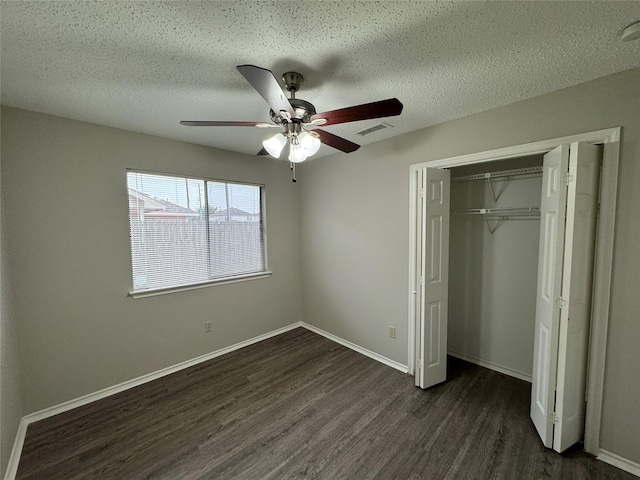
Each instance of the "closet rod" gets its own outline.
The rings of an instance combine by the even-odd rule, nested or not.
[[[471,209],[455,210],[454,214],[470,214],[506,216],[536,215],[540,214],[540,207],[506,207],[504,208],[485,208]]]
[[[507,177],[523,175],[527,175],[542,174],[542,166],[538,166],[536,167],[532,167],[507,170],[492,172],[488,172],[458,177],[454,177],[450,180],[453,182],[476,180],[481,180],[500,177]]]

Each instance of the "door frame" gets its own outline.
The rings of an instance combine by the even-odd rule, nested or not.
[[[410,166],[409,217],[409,282],[408,299],[409,303],[408,334],[408,373],[414,376],[416,356],[415,345],[416,333],[415,324],[416,320],[415,295],[417,281],[416,266],[416,234],[417,223],[416,199],[418,195],[415,179],[419,171],[424,168],[451,168],[461,166],[515,158],[545,153],[562,144],[581,142],[603,145],[603,157],[600,184],[600,204],[596,234],[591,321],[591,327],[587,373],[587,402],[585,420],[584,450],[593,455],[598,455],[599,451],[607,335],[609,319],[615,225],[621,127],[617,127],[475,153],[414,164]]]

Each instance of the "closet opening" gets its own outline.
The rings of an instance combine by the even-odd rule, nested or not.
[[[409,373],[415,375],[416,385],[426,388],[446,380],[446,353],[524,380],[532,381],[531,417],[545,446],[561,451],[584,436],[584,450],[598,455],[611,274],[620,128],[615,128],[412,165],[410,183]],[[572,380],[577,376],[585,379],[581,391]]]
[[[533,357],[540,222],[540,194],[542,186],[542,155],[538,155],[451,168],[451,204],[450,211],[448,329],[447,351],[449,355],[531,382]]]

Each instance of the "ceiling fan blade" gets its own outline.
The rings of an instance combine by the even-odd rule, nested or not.
[[[244,126],[242,127],[257,126],[261,127],[264,126],[272,126],[264,122],[253,122],[231,121],[180,121],[180,125],[191,126]]]
[[[348,153],[355,151],[360,148],[360,145],[354,143],[341,137],[320,129],[316,129],[312,131],[318,134],[322,143],[337,149],[343,152]]]
[[[270,70],[251,65],[241,65],[236,68],[254,88],[265,100],[274,112],[279,113],[281,110],[287,112],[292,118],[295,117],[295,112],[292,107],[274,76]]]
[[[269,154],[265,148],[262,148],[256,155],[258,156],[269,155]]]
[[[326,123],[318,124],[323,126],[384,117],[397,116],[402,112],[403,104],[395,98],[379,101],[316,114],[311,117],[311,121],[325,119]]]

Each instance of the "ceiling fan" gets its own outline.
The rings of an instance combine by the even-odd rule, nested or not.
[[[268,128],[274,127],[284,129],[279,133],[263,141],[263,148],[257,155],[269,154],[278,159],[285,146],[289,142],[289,152],[288,157],[295,182],[295,164],[303,161],[317,152],[322,143],[347,153],[357,150],[360,145],[316,127],[398,115],[402,112],[403,104],[395,98],[319,113],[311,103],[301,99],[296,99],[295,95],[303,81],[303,76],[296,72],[287,72],[283,74],[282,80],[291,97],[287,99],[273,74],[270,70],[252,65],[241,65],[236,68],[264,99],[270,107],[270,116],[272,123],[239,121],[180,121],[180,124],[188,126],[234,126]]]

